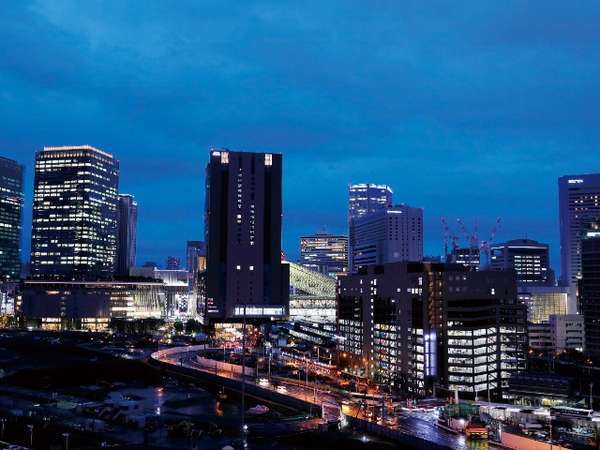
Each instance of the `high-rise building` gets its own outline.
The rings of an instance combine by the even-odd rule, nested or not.
[[[94,279],[111,277],[115,272],[118,223],[118,190],[119,162],[109,153],[87,145],[85,146],[47,147],[36,153],[31,250],[31,275],[36,278],[71,279]]]
[[[19,279],[21,267],[20,257],[21,247],[22,213],[23,199],[23,167],[13,160],[0,157],[0,282]]]
[[[352,271],[356,271],[359,267],[363,266],[403,261],[421,261],[423,257],[423,210],[405,205],[396,205],[367,214],[352,221],[351,226],[352,231],[351,235],[353,240],[351,248],[352,254]]]
[[[358,184],[353,184],[349,185],[349,220],[355,219],[379,210],[386,209],[392,205],[392,198],[393,192],[389,186],[383,184],[362,183]]]
[[[287,314],[289,299],[289,265],[281,263],[282,175],[282,154],[238,152],[221,149],[212,149],[210,153],[207,169],[205,228],[207,247],[207,266],[204,283],[205,308],[204,315],[210,320],[241,320],[242,316],[258,318],[281,317]]]
[[[117,261],[116,274],[123,276],[129,276],[130,269],[136,265],[137,224],[138,210],[138,205],[134,197],[128,194],[119,194],[119,219],[118,238]]]
[[[586,233],[586,237],[581,240],[581,278],[579,281],[579,309],[584,318],[585,327],[585,351],[590,354],[598,356],[600,353],[600,225],[595,223],[591,225],[592,229]]]
[[[204,241],[187,241],[186,252],[186,269],[188,273],[188,285],[193,288],[196,284],[198,274],[206,269],[206,245]]]
[[[352,260],[353,254],[352,250],[354,243],[354,221],[359,218],[374,212],[386,209],[392,205],[392,199],[393,193],[390,187],[383,184],[359,183],[359,184],[349,184],[349,213],[348,217],[349,231],[349,243],[348,266],[350,270],[354,265]]]
[[[480,260],[480,249],[477,247],[455,247],[450,254],[448,262],[463,265],[475,271],[479,270],[481,265]]]
[[[525,306],[518,302],[514,272],[471,271],[463,265],[427,263],[392,263],[363,267],[357,272],[339,278],[337,290],[339,350],[350,359],[341,361],[355,370],[357,375],[365,376],[418,395],[432,394],[435,385],[450,395],[456,390],[464,397],[491,396],[495,398],[508,387],[508,380],[513,373],[524,369],[527,348],[526,317]]]
[[[515,270],[518,284],[523,285],[550,286],[554,284],[554,277],[553,272],[550,267],[549,252],[549,246],[530,239],[517,239],[502,243],[492,245],[490,249],[490,270]]]
[[[323,232],[300,237],[300,264],[310,269],[328,276],[334,277],[339,273],[347,272],[348,252],[348,237],[343,235],[336,235]]]
[[[178,257],[172,256],[168,256],[166,260],[166,263],[165,268],[168,270],[180,270],[180,258]]]
[[[561,283],[577,287],[577,280],[582,277],[581,258],[581,240],[591,222],[600,218],[600,174],[565,176],[558,179],[559,191],[559,210],[561,254]]]

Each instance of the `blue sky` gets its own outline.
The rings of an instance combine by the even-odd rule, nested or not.
[[[210,146],[284,153],[284,248],[292,258],[298,254],[298,236],[324,228],[336,232],[346,231],[347,183],[368,181],[391,184],[397,201],[425,208],[425,253],[438,255],[442,250],[441,216],[478,224],[484,237],[498,215],[504,220],[498,240],[528,236],[552,244],[554,266],[558,268],[557,177],[563,174],[600,171],[600,3],[596,1],[334,1],[263,1],[89,2],[64,1],[8,1],[0,11],[0,154],[17,159],[27,166],[27,217],[31,204],[33,153],[45,145],[90,144],[114,153],[121,162],[121,191],[135,194],[140,204],[138,263],[184,254],[185,240],[203,236],[204,167]],[[29,240],[30,218],[24,225]]]

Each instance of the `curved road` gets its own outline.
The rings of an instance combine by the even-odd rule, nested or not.
[[[335,412],[335,406],[347,416],[359,417],[360,412],[356,404],[348,405],[347,398],[335,392],[318,390],[315,397],[314,388],[286,382],[281,382],[276,386],[269,383],[260,384],[261,388],[299,399],[313,404],[320,409],[324,403],[333,406],[333,408],[325,408],[325,420],[334,420],[340,418]],[[450,449],[465,449],[470,448],[464,436],[453,434],[442,429],[427,421],[412,417],[397,418],[397,425],[389,426],[390,430],[395,430]],[[196,356],[203,349],[195,349],[187,347],[173,348],[168,352],[158,352],[152,355],[154,359],[176,366],[181,366],[213,374],[223,378],[241,381],[241,375],[228,370],[217,369],[202,364],[196,360]],[[479,442],[476,448],[481,448],[481,442]],[[279,386],[286,386],[284,390]]]

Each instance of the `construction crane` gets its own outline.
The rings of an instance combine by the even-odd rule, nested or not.
[[[489,264],[490,260],[490,252],[492,243],[495,238],[497,233],[500,228],[501,224],[501,217],[497,217],[496,221],[490,232],[490,236],[489,236],[488,240],[482,240],[480,243],[480,250],[486,257],[486,263]]]
[[[449,253],[448,252],[448,246],[451,240],[452,250],[453,253],[458,246],[459,237],[451,231],[446,219],[442,216],[441,221],[443,227],[444,241],[444,254],[445,260],[447,263]]]
[[[469,230],[463,219],[459,218],[456,220],[461,236],[464,240],[466,249],[468,249],[469,257],[468,261],[473,261],[483,253],[483,256],[487,258],[485,262],[489,262],[489,256],[491,245],[500,227],[501,219],[499,216],[490,232],[488,240],[480,240],[479,233],[479,225],[476,221],[472,231]],[[453,234],[445,218],[442,218],[442,222],[444,234],[444,251],[447,262],[449,254],[448,244],[452,239],[452,247],[451,252],[457,251],[459,238],[457,235]],[[476,267],[470,267],[473,269]]]

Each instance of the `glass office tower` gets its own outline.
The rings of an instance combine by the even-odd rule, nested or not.
[[[10,280],[18,280],[20,273],[20,255],[21,247],[20,243],[22,226],[23,186],[23,167],[13,160],[0,157],[0,282]]]
[[[90,146],[70,146],[66,147],[47,147],[36,153],[31,250],[31,273],[33,278],[60,279],[99,279],[112,277],[115,271],[117,244],[118,218],[118,190],[119,162],[110,154]]]

